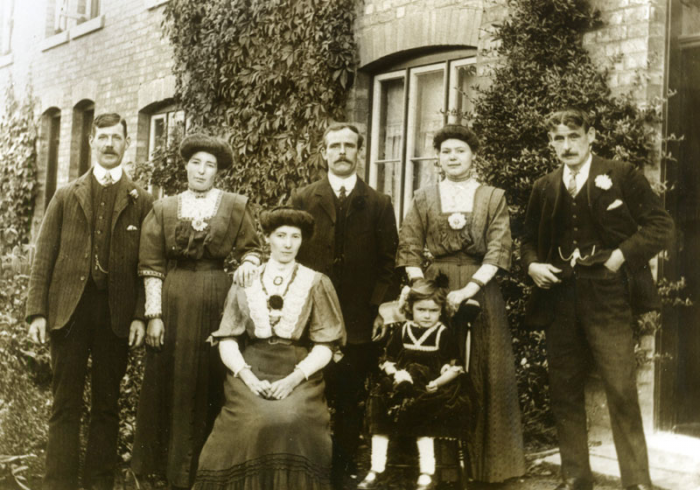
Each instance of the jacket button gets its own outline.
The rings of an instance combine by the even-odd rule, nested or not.
[[[80,276],[80,280],[83,281],[85,280],[85,276]]]

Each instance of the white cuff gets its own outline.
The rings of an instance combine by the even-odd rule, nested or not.
[[[498,270],[497,266],[490,264],[482,264],[476,272],[471,276],[480,281],[485,285],[494,277]]]
[[[250,367],[245,361],[240,351],[238,343],[235,339],[227,338],[219,342],[219,348],[222,359],[227,368],[229,368],[233,373],[236,378],[242,370]]]
[[[307,356],[300,362],[296,366],[304,375],[307,380],[314,374],[329,363],[333,355],[332,350],[325,345],[315,344]]]
[[[154,318],[159,318],[162,314],[162,291],[163,279],[156,277],[148,276],[144,277],[145,297],[145,317],[149,319]]]
[[[395,362],[387,361],[384,362],[384,363],[380,365],[380,369],[384,370],[386,374],[390,375],[394,374],[397,370],[395,366],[396,364]]]

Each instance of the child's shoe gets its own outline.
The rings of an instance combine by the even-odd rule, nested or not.
[[[386,471],[380,473],[371,470],[359,484],[358,483],[357,490],[369,490],[380,489],[384,487],[384,483]]]
[[[419,477],[416,488],[416,490],[434,490],[437,486],[437,482],[434,475],[425,474],[421,474]]]

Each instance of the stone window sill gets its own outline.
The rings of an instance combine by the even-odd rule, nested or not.
[[[153,9],[168,2],[170,0],[145,0],[147,10]]]
[[[69,31],[64,31],[59,33],[43,39],[40,43],[40,50],[45,51],[65,43],[69,41]]]
[[[0,68],[11,65],[13,62],[13,53],[10,52],[10,53],[0,56]]]
[[[100,29],[104,27],[105,21],[105,15],[101,15],[87,21],[70,28],[69,32],[71,39],[75,39],[82,36]]]

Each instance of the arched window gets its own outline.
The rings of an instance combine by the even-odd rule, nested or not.
[[[40,157],[43,161],[45,170],[44,187],[44,208],[46,208],[56,190],[57,184],[58,163],[60,136],[61,116],[60,109],[54,107],[49,109],[42,114],[41,125],[41,148]]]
[[[472,93],[475,75],[475,49],[465,49],[442,54],[431,54],[405,62],[397,63],[375,72],[372,85],[369,182],[372,187],[391,196],[394,204],[396,214],[401,220],[407,211],[415,190],[437,180],[437,173],[434,168],[436,157],[432,145],[433,135],[450,119],[459,119],[471,110],[468,95]]]
[[[70,177],[75,178],[87,172],[91,166],[91,156],[89,140],[95,113],[95,107],[93,101],[85,99],[74,106],[73,111],[73,115],[71,141],[71,168]]]

